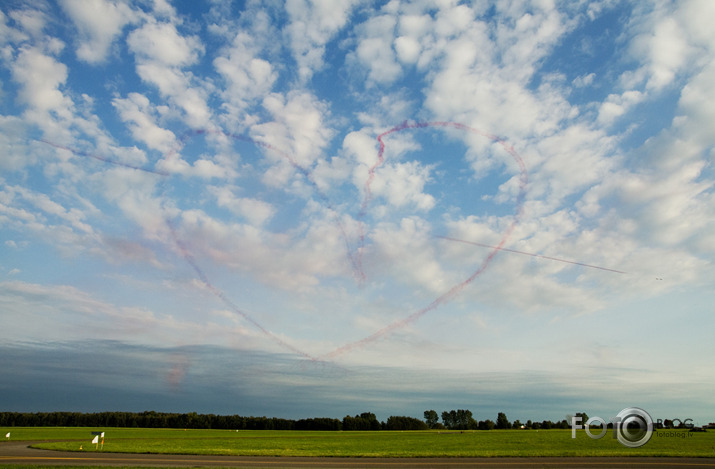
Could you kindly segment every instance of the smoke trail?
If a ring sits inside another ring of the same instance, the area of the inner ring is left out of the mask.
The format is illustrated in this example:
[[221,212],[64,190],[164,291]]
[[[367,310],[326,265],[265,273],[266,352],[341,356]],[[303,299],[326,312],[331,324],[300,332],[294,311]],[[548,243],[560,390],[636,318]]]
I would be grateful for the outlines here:
[[[516,202],[517,211],[522,210],[526,186],[528,182],[528,177],[523,160],[513,147],[503,139],[493,134],[487,133],[460,123],[448,121],[412,122],[405,120],[400,124],[378,135],[377,140],[379,144],[377,160],[368,170],[368,174],[364,187],[364,198],[358,215],[359,227],[359,243],[356,255],[356,264],[359,268],[363,278],[365,277],[362,266],[362,255],[365,244],[364,219],[367,213],[367,208],[372,198],[371,186],[374,180],[376,171],[384,162],[385,143],[382,138],[394,133],[409,129],[435,128],[439,127],[446,128],[453,128],[485,137],[501,145],[513,158],[517,164],[520,172],[519,191]],[[520,219],[521,213],[517,213],[515,220]]]
[[[199,279],[210,292],[233,311],[251,324],[263,334],[282,347],[300,356],[315,362],[319,360],[315,357],[301,350],[285,341],[267,329],[250,315],[242,310],[232,301],[228,298],[222,290],[213,285],[196,261],[187,246],[179,237],[173,223],[167,213],[165,220],[171,234],[172,239],[182,257],[191,267]],[[245,141],[270,150],[275,151],[285,157],[305,175],[310,176],[308,172],[302,168],[288,155],[268,144],[256,141],[248,137],[225,133],[220,131],[202,130],[185,131],[179,141],[182,146],[192,136],[214,133],[213,134],[227,135],[237,140]],[[172,174],[164,171],[149,169],[123,163],[44,140],[39,141],[54,147],[62,149],[78,155],[93,158],[103,162],[159,175],[168,178]],[[180,150],[173,149],[167,156]],[[317,186],[311,178],[312,185],[318,190]]]
[[350,245],[349,236],[338,211],[329,198],[320,188],[309,169],[299,164],[293,156],[269,143],[254,139],[248,136],[234,133],[229,133],[216,129],[191,129],[184,132],[179,139],[180,145],[175,149],[170,152],[167,156],[178,152],[183,145],[190,139],[196,136],[211,135],[217,135],[227,137],[237,141],[249,143],[257,147],[268,150],[280,156],[288,162],[298,173],[302,175],[311,187],[314,193],[322,203],[332,214],[336,225],[339,230],[345,246],[346,256],[359,283],[363,283],[366,277],[356,258],[353,254],[353,250]]
[[313,361],[318,361],[318,359],[290,344],[274,334],[257,321],[250,315],[242,310],[232,301],[227,297],[223,291],[212,284],[202,269],[201,269],[183,241],[178,236],[172,221],[168,217],[166,221],[170,230],[174,243],[177,247],[181,255],[192,268],[198,277],[208,290],[234,312],[250,323],[262,333],[282,347],[298,355]]
[[444,236],[436,236],[436,238],[472,245],[492,249],[497,249],[501,251],[515,253],[543,259],[576,265],[585,267],[622,274],[625,274],[626,272],[609,268],[569,260],[522,251],[501,247],[470,241]]
[[[373,180],[376,169],[384,163],[384,153],[385,145],[383,138],[391,134],[408,129],[413,129],[435,127],[449,127],[483,136],[501,145],[513,158],[519,169],[519,190],[516,200],[515,214],[512,222],[503,233],[500,241],[496,246],[492,246],[492,250],[477,269],[467,278],[454,286],[423,308],[403,318],[393,322],[362,339],[341,346],[321,357],[325,359],[332,359],[343,354],[362,347],[383,337],[415,321],[427,313],[450,301],[485,271],[510,237],[523,215],[523,208],[528,180],[528,176],[525,163],[515,149],[504,140],[492,134],[486,133],[459,123],[442,121],[409,123],[407,120],[400,124],[379,135],[377,139],[379,143],[378,157],[377,162],[368,170],[368,177],[365,184],[365,196],[360,212],[361,218],[365,216],[371,196],[370,186]],[[364,244],[364,232],[361,231],[360,241]]]
[[[405,130],[435,127],[449,127],[483,136],[501,145],[513,158],[519,168],[519,192],[516,198],[515,213],[512,223],[504,232],[500,241],[496,246],[489,246],[492,250],[477,269],[466,279],[451,288],[423,308],[378,330],[370,335],[360,340],[346,344],[321,357],[317,357],[307,353],[290,344],[267,329],[250,315],[237,306],[222,290],[213,285],[196,261],[186,244],[179,237],[177,231],[168,215],[165,221],[170,230],[173,242],[184,260],[188,263],[199,279],[210,292],[233,311],[251,324],[265,336],[282,347],[313,362],[334,358],[352,350],[366,345],[416,320],[427,313],[450,301],[487,269],[499,250],[505,250],[504,245],[521,219],[528,180],[525,164],[514,148],[501,138],[455,122],[405,122],[377,135],[379,147],[376,163],[368,169],[368,175],[365,182],[364,197],[358,215],[360,233],[356,252],[353,254],[346,231],[337,211],[327,196],[320,188],[309,169],[302,166],[289,154],[268,143],[256,140],[244,135],[226,133],[220,130],[187,130],[179,139],[179,146],[165,157],[177,152],[192,137],[204,135],[221,135],[274,152],[290,163],[308,182],[316,195],[334,215],[336,223],[344,239],[348,259],[359,279],[364,281],[365,277],[362,267],[362,254],[365,243],[364,222],[372,196],[371,187],[374,180],[376,171],[384,162],[385,143],[383,139],[391,134]],[[44,143],[104,162],[160,175],[167,177],[171,175],[167,172],[143,168],[118,162],[42,140]]]
[[65,146],[42,139],[35,139],[33,140],[41,142],[56,148],[65,150],[77,155],[92,158],[102,162],[118,166],[132,169],[163,176],[170,176],[170,174],[165,171],[142,167],[125,163],[107,158],[101,156]]

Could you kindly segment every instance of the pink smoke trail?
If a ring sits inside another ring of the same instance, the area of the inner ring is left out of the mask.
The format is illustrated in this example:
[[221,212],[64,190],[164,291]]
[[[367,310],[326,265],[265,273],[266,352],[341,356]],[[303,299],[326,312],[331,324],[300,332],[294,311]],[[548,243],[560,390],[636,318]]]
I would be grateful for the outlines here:
[[522,251],[506,248],[470,241],[444,236],[436,236],[436,238],[472,245],[492,249],[497,249],[501,251],[515,253],[543,259],[576,265],[606,271],[622,274],[626,274],[626,272],[609,268],[589,264],[548,256]]
[[169,172],[147,168],[129,164],[107,158],[94,154],[85,152],[42,139],[35,139],[38,141],[59,149],[65,150],[77,155],[95,159],[102,162],[122,167],[133,169],[163,176],[169,176]]
[[[384,151],[385,145],[382,138],[393,133],[408,129],[435,127],[449,127],[469,132],[486,137],[501,145],[513,158],[519,168],[520,173],[519,182],[519,192],[517,196],[514,219],[504,232],[500,241],[496,246],[492,246],[492,250],[477,269],[467,278],[454,286],[423,308],[382,328],[362,339],[344,345],[323,356],[324,359],[331,359],[375,341],[415,321],[427,313],[450,301],[485,271],[510,237],[523,215],[523,208],[528,180],[528,175],[524,161],[514,148],[504,140],[492,134],[486,133],[459,123],[438,121],[432,122],[418,122],[410,123],[406,121],[381,134],[377,138],[379,143],[378,160],[369,170],[365,186],[365,197],[360,213],[363,218],[371,197],[370,186],[374,178],[375,171],[384,161]],[[361,243],[364,243],[364,235],[361,231]]]
[[200,280],[209,291],[237,314],[256,328],[267,337],[282,347],[298,355],[313,361],[319,361],[317,358],[301,350],[285,341],[267,329],[250,315],[242,310],[232,301],[228,298],[222,290],[213,285],[201,268],[200,268],[195,259],[183,241],[178,236],[175,228],[172,222],[167,218],[166,222],[170,230],[173,240],[181,255],[192,268]]
[[[290,154],[269,143],[254,139],[244,135],[233,133],[227,133],[221,130],[203,129],[192,129],[183,133],[179,140],[181,146],[192,137],[206,135],[218,135],[228,137],[234,140],[246,142],[258,147],[263,148],[277,154],[287,161],[295,169],[304,177],[323,204],[333,215],[335,223],[341,234],[346,250],[346,255],[354,273],[360,283],[364,282],[366,278],[364,273],[359,266],[356,258],[350,245],[348,234],[338,212],[327,195],[322,191],[313,176],[311,171],[298,163]],[[178,147],[169,154],[179,151]]]
[[[408,129],[434,128],[441,127],[445,128],[449,127],[468,132],[485,137],[501,145],[514,159],[519,167],[521,175],[520,186],[525,188],[528,181],[525,165],[522,159],[510,144],[497,136],[456,122],[444,121],[418,122],[410,122],[406,120],[400,124],[378,135],[377,139],[379,146],[377,160],[368,170],[368,175],[364,187],[364,198],[358,216],[360,229],[359,234],[359,243],[356,256],[356,262],[363,279],[365,276],[362,265],[362,255],[365,244],[364,219],[367,213],[367,208],[372,198],[371,186],[374,180],[376,171],[384,162],[385,145],[383,138],[391,134]],[[521,209],[525,195],[525,190],[520,190],[516,204]]]
[[[204,285],[213,295],[270,339],[282,347],[298,355],[315,362],[317,358],[301,350],[285,341],[267,329],[250,315],[242,310],[232,301],[228,298],[222,290],[213,285],[198,264],[186,245],[179,237],[172,221],[167,216],[165,220],[169,229],[174,243],[177,247],[181,255],[190,266]],[[291,157],[271,145],[242,136],[233,134],[226,134],[220,131],[195,130],[185,132],[179,141],[183,144],[191,136],[210,133],[226,135],[238,140],[242,140],[277,152],[286,158],[307,177],[311,176],[308,172],[295,163]],[[65,150],[78,155],[93,158],[103,162],[168,177],[172,174],[168,172],[144,168],[120,162],[40,139],[40,141],[53,147]],[[316,190],[318,185],[311,181]]]

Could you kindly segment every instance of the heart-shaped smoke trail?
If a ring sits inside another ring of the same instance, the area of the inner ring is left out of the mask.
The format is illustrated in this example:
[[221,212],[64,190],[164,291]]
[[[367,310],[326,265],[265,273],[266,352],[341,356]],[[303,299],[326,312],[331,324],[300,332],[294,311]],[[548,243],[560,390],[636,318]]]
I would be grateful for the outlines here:
[[[375,163],[369,167],[364,185],[364,195],[356,219],[359,227],[358,246],[353,250],[339,212],[329,198],[319,187],[310,169],[303,167],[289,154],[264,141],[260,141],[243,135],[214,130],[199,129],[186,131],[180,138],[177,147],[165,156],[165,160],[181,149],[191,139],[199,136],[216,135],[247,143],[281,156],[307,181],[315,195],[331,213],[344,241],[347,258],[359,283],[367,279],[361,262],[366,242],[365,223],[372,197],[372,186],[378,169],[385,163],[385,138],[392,134],[408,130],[432,128],[450,128],[484,137],[501,146],[513,159],[518,169],[518,192],[516,197],[513,219],[504,231],[500,240],[495,246],[443,236],[437,238],[455,242],[460,242],[490,249],[489,254],[469,276],[451,287],[424,307],[379,329],[366,337],[343,345],[321,356],[310,354],[294,346],[265,327],[250,314],[243,310],[219,288],[215,286],[201,268],[191,252],[190,248],[180,237],[170,216],[166,214],[166,223],[179,254],[189,265],[211,294],[253,326],[269,339],[281,347],[297,355],[314,362],[334,359],[353,350],[361,348],[415,321],[453,299],[488,268],[498,252],[504,251],[619,273],[624,272],[616,270],[573,261],[510,249],[504,247],[523,216],[524,204],[528,182],[528,176],[525,163],[515,149],[502,138],[459,123],[446,121],[422,122],[404,122],[376,136],[379,148]],[[149,173],[166,178],[173,174],[163,169],[154,169],[128,164],[40,139],[45,144],[106,163]]]
[[[218,130],[196,129],[187,131],[179,138],[177,147],[164,156],[164,162],[177,153],[191,138],[208,135],[219,135],[251,144],[255,146],[278,154],[303,176],[319,199],[334,215],[335,222],[344,240],[348,259],[358,280],[362,282],[366,277],[362,264],[362,254],[366,243],[365,220],[372,197],[371,187],[377,170],[384,163],[385,137],[394,133],[411,129],[438,128],[452,128],[486,137],[503,146],[516,162],[520,172],[515,214],[512,222],[503,234],[499,244],[492,250],[479,267],[467,278],[438,297],[425,307],[376,331],[360,340],[346,344],[320,357],[308,353],[292,345],[266,328],[250,314],[243,310],[226,295],[222,290],[214,285],[197,262],[186,243],[182,241],[170,216],[166,214],[166,224],[171,234],[173,243],[181,256],[189,265],[208,290],[225,305],[252,325],[269,339],[283,348],[302,357],[315,362],[332,359],[347,352],[364,346],[414,321],[452,299],[487,268],[496,254],[507,241],[522,215],[524,198],[528,179],[524,162],[514,149],[501,138],[458,123],[450,122],[405,122],[378,135],[377,140],[379,145],[376,162],[368,169],[368,174],[364,186],[364,197],[357,216],[360,233],[357,249],[351,249],[348,237],[339,215],[330,200],[317,184],[310,170],[298,164],[292,156],[269,143],[238,134],[228,133]],[[73,153],[79,156],[91,158],[110,164],[145,172],[167,178],[171,176],[172,172],[162,169],[153,169],[125,163],[44,140],[39,140],[44,143]]]

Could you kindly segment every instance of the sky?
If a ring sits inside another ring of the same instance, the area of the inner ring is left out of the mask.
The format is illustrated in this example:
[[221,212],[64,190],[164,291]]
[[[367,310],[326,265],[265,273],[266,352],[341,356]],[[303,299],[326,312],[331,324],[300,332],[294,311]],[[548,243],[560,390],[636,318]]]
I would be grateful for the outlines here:
[[715,202],[713,160],[715,153],[715,1],[392,1],[324,0],[171,2],[164,0],[9,0],[0,5],[0,395],[0,411],[167,411],[303,418],[361,414],[422,416],[425,410],[470,409],[478,421],[505,412],[510,419],[559,420],[580,411],[607,419],[635,405],[657,418],[691,418],[697,424],[715,421],[712,362],[715,351]]

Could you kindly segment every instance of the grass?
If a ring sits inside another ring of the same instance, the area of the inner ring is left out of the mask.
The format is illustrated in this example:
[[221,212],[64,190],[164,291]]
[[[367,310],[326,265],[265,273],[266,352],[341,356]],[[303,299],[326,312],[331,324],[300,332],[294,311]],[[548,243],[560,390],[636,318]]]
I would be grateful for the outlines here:
[[[0,428],[0,435],[10,431],[12,440],[44,441],[33,446],[39,448],[70,451],[96,452],[90,431],[106,431],[104,452],[181,454],[268,456],[386,457],[489,457],[510,456],[514,457],[541,456],[636,456],[715,457],[715,432],[692,433],[682,430],[657,431],[647,444],[639,448],[627,448],[611,437],[611,433],[599,440],[590,439],[583,431],[578,431],[574,440],[570,430],[505,430],[462,432],[449,431],[369,432],[268,431],[186,430],[164,429],[98,428],[42,428]],[[65,440],[56,443],[48,440]]]

